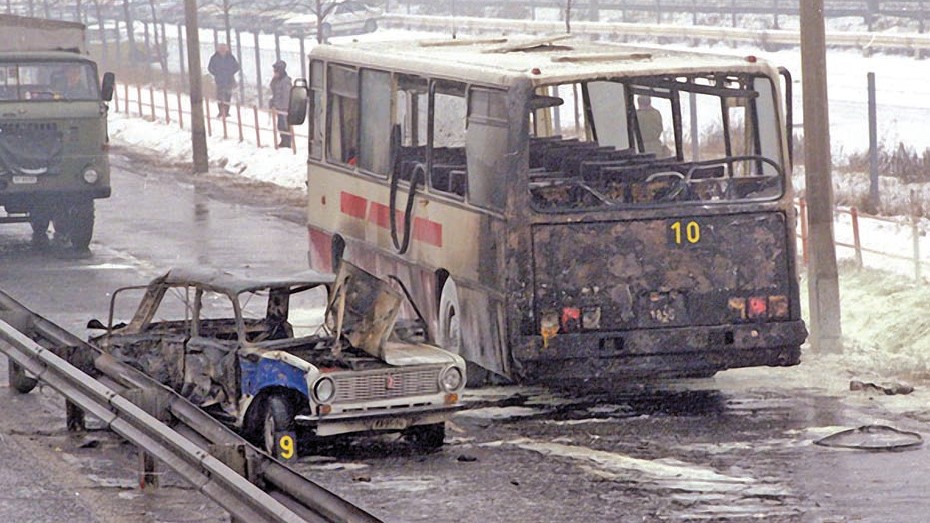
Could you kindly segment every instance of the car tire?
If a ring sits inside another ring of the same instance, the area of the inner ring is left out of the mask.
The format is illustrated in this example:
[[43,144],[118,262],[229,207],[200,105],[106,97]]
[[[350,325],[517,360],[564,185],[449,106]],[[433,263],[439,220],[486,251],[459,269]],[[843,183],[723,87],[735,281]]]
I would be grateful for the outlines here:
[[38,380],[35,378],[27,376],[24,369],[19,365],[8,359],[8,367],[9,383],[12,388],[19,393],[26,394],[30,392],[36,387]]
[[404,435],[408,442],[419,449],[424,450],[433,450],[443,447],[445,436],[445,423],[432,424],[410,427],[404,431]]
[[262,406],[262,422],[260,434],[261,438],[260,445],[270,455],[277,457],[275,434],[283,432],[294,432],[295,426],[294,418],[295,412],[293,404],[285,395],[273,394],[264,399]]

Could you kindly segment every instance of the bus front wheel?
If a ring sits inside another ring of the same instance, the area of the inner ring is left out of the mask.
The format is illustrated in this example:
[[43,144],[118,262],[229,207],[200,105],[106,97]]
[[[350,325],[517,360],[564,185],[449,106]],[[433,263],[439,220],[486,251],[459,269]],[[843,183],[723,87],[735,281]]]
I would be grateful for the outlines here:
[[457,354],[461,355],[463,346],[461,333],[460,310],[457,288],[454,281],[450,278],[445,281],[440,295],[439,314],[439,342],[443,348]]

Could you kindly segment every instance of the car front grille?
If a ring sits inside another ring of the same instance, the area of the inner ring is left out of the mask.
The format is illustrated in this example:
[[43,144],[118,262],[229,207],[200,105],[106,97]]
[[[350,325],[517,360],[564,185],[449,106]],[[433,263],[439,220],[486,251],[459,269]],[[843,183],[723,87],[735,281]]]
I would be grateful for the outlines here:
[[435,367],[427,369],[405,370],[399,369],[390,371],[361,374],[333,375],[336,386],[336,395],[332,403],[345,403],[363,401],[370,401],[439,393],[438,381],[441,368]]

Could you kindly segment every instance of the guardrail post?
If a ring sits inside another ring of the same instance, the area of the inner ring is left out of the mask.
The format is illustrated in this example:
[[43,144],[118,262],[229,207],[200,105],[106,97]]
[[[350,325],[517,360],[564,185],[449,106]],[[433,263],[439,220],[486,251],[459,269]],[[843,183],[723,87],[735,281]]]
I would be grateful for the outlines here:
[[850,210],[853,233],[854,247],[855,251],[856,261],[859,267],[863,267],[862,249],[861,244],[858,217],[858,211],[856,207],[852,207]]
[[84,432],[86,428],[85,412],[77,405],[69,400],[66,400],[66,427],[69,432]]

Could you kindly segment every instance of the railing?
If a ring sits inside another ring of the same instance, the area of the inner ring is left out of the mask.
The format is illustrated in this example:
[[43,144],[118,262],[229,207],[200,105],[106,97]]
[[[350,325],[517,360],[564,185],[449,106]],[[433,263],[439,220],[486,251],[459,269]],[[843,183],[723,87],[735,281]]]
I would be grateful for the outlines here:
[[[592,22],[580,21],[571,23],[572,34],[606,37],[623,41],[631,37],[640,38],[698,41],[706,40],[748,43],[764,47],[770,45],[787,45],[796,46],[800,44],[799,32],[794,30],[759,29],[707,26],[682,26],[678,25],[612,22]],[[565,23],[558,21],[532,21],[495,18],[399,15],[385,16],[384,22],[395,27],[445,32],[450,33],[454,28],[457,32],[478,34],[485,33],[561,33],[565,31]],[[831,31],[826,33],[827,44],[831,46],[856,48],[865,50],[882,48],[908,50],[922,52],[930,48],[930,34],[895,34],[842,31]]]
[[[837,207],[834,212],[834,240],[838,257],[851,256],[859,267],[873,266],[899,273],[911,275],[918,282],[923,282],[924,268],[930,268],[930,260],[922,259],[921,253],[930,251],[930,245],[922,245],[927,236],[916,216],[889,218],[860,213],[856,207]],[[799,219],[799,248],[802,260],[805,265],[809,262],[807,208],[805,199],[800,199],[798,203]]]
[[[205,123],[207,135],[227,139],[235,139],[241,142],[248,141],[260,148],[267,147],[278,148],[282,134],[290,134],[292,138],[288,147],[296,155],[298,151],[298,141],[306,154],[307,133],[304,126],[292,127],[285,133],[279,131],[276,124],[279,112],[272,109],[261,109],[254,105],[244,106],[236,102],[231,103],[228,117],[221,117],[215,105],[216,101],[205,97],[204,102]],[[177,125],[182,129],[190,125],[191,119],[190,98],[187,94],[150,85],[144,85],[117,84],[111,106],[114,112]]]
[[100,419],[112,430],[137,446],[143,454],[140,484],[146,484],[153,476],[153,456],[229,512],[235,522],[345,522],[374,523],[378,520],[366,512],[319,486],[258,450],[210,416],[177,394],[135,369],[123,364],[48,320],[30,311],[4,292],[0,293],[0,350],[10,358],[11,367],[24,369],[66,397],[69,429],[81,429],[85,411]]

